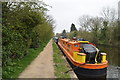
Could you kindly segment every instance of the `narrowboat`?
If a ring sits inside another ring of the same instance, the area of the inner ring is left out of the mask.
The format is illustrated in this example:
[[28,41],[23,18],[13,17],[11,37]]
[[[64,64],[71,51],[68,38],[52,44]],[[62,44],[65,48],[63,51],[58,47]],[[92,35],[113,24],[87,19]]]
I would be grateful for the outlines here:
[[101,52],[96,46],[95,44],[91,43],[88,41],[81,39],[77,40],[64,38],[59,38],[58,41],[58,45],[64,53],[67,58],[68,59],[70,63],[72,68],[75,68],[74,71],[78,77],[82,77],[80,76],[87,78],[94,78],[103,77],[104,75],[104,78],[107,74],[107,70],[108,62],[106,59],[106,53]]

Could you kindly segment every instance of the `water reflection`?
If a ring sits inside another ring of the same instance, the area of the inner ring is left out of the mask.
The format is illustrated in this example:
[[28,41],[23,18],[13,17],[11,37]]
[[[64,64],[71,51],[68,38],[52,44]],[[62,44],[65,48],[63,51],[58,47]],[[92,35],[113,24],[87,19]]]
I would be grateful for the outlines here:
[[111,78],[117,78],[117,80],[120,76],[119,73],[120,75],[120,60],[119,62],[120,56],[120,50],[119,52],[120,48],[107,46],[98,45],[97,47],[103,52],[106,52],[107,54],[107,58],[109,65],[107,69],[107,77],[108,79],[106,80],[109,80]]
[[108,46],[104,46],[98,45],[98,47],[102,52],[106,52],[107,54],[107,59],[109,63],[109,65],[118,66],[120,67],[120,61],[119,63],[120,54],[120,50],[119,52],[120,48],[112,47]]

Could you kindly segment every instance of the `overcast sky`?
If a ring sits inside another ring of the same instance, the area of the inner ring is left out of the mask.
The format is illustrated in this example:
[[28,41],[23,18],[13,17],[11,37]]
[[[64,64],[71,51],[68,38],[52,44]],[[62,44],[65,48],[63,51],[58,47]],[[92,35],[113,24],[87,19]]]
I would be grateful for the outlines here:
[[117,10],[118,5],[118,1],[120,1],[120,0],[43,0],[45,3],[53,7],[48,9],[51,10],[47,13],[53,17],[56,23],[54,24],[56,24],[55,33],[61,33],[63,30],[64,29],[68,31],[70,31],[70,27],[73,22],[75,24],[77,29],[79,29],[80,26],[78,24],[78,18],[83,15],[98,16],[100,16],[100,13],[104,7],[116,8],[115,9]]

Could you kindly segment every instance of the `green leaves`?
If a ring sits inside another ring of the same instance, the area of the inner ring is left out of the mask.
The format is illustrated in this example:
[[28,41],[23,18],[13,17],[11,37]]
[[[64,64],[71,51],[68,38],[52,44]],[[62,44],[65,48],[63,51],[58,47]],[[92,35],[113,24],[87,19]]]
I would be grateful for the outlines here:
[[41,47],[45,43],[52,37],[53,31],[52,24],[46,21],[49,20],[46,16],[48,16],[45,14],[46,10],[45,6],[48,6],[41,2],[37,3],[33,2],[18,2],[20,3],[12,2],[4,2],[2,7],[2,11],[3,15],[2,16],[3,23],[1,24],[3,25],[2,30],[3,28],[2,35],[2,39],[3,55],[2,60],[3,58],[3,76],[7,78],[10,72],[11,75],[11,71],[15,71],[10,69],[14,66],[16,66],[15,63],[16,59],[18,61],[25,57],[29,54],[28,51],[29,48],[31,48],[35,49]]
[[71,31],[70,32],[74,31],[78,31],[77,30],[74,24],[72,22],[71,27]]

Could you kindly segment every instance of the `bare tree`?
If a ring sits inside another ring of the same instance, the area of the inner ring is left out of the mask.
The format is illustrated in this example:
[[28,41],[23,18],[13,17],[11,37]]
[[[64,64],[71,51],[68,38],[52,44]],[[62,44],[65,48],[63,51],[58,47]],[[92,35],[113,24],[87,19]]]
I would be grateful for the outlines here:
[[96,29],[97,28],[101,28],[101,26],[103,18],[99,17],[91,17],[87,15],[83,15],[83,16],[79,18],[78,22],[81,27],[80,30],[82,27],[82,30],[87,31],[92,31]]
[[78,24],[81,26],[82,30],[87,31],[89,31],[89,28],[90,22],[89,22],[91,17],[87,15],[85,15],[81,16],[78,20]]
[[103,8],[101,12],[100,13],[105,20],[111,22],[113,22],[117,17],[116,13],[117,15],[117,13],[115,9],[107,7],[108,8]]

